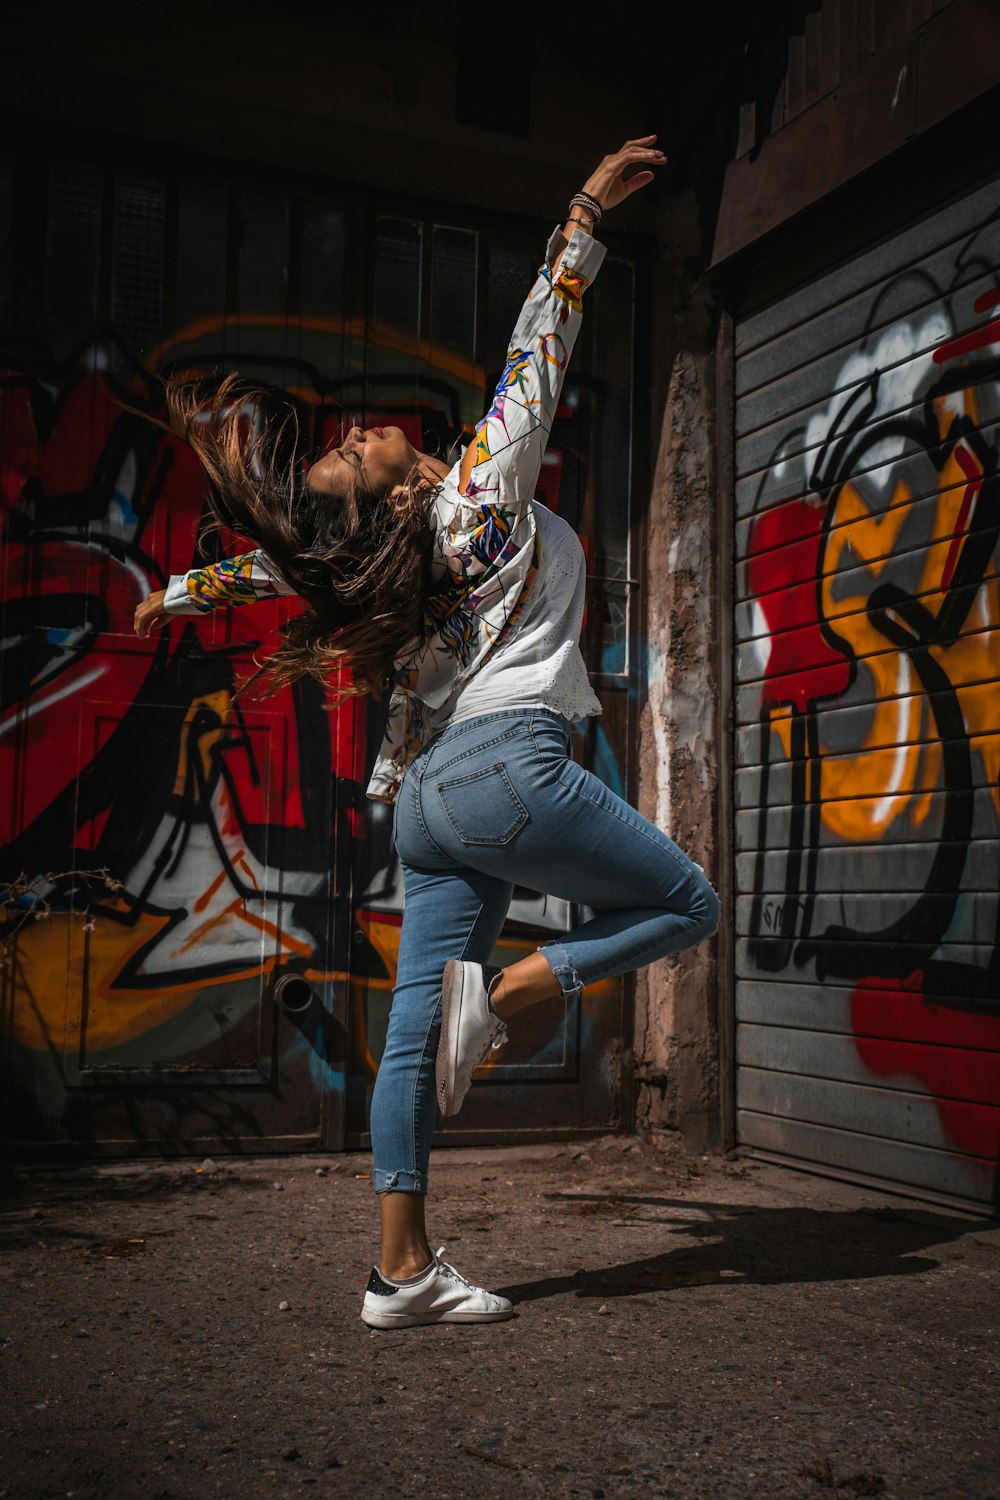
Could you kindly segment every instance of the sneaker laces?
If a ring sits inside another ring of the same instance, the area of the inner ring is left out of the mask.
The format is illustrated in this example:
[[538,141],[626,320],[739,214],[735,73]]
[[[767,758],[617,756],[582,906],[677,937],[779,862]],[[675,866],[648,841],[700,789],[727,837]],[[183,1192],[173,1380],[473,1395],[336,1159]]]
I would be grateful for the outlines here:
[[446,1251],[446,1246],[441,1245],[435,1252],[435,1258],[438,1262],[439,1270],[449,1277],[459,1282],[471,1291],[480,1292],[485,1290],[471,1283],[452,1265],[442,1259]]
[[507,1042],[507,1027],[503,1020],[494,1014],[491,1009],[490,1017],[495,1026],[494,1033],[484,1046],[476,1060],[475,1067],[483,1065],[489,1058],[492,1052],[502,1047]]
[[482,972],[487,994],[487,1012],[494,1029],[489,1043],[484,1047],[476,1065],[479,1066],[489,1058],[491,1051],[496,1051],[506,1044],[508,1037],[507,1025],[496,1012],[491,996],[494,985],[503,972],[502,968],[483,965]]

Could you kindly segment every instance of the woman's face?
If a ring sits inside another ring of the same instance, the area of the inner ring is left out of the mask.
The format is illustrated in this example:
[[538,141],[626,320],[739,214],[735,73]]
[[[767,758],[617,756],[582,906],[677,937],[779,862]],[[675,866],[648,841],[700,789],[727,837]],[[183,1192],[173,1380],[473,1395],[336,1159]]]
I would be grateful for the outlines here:
[[311,489],[342,499],[350,495],[359,483],[369,490],[390,489],[403,485],[420,456],[413,448],[398,427],[387,426],[366,429],[352,427],[340,445],[327,451],[307,472],[306,481]]

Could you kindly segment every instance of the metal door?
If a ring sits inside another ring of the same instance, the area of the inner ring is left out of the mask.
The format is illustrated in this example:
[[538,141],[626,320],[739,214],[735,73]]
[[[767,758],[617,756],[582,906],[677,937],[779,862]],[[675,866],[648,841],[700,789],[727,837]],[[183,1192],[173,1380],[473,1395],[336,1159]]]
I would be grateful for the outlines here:
[[[133,636],[132,611],[145,594],[206,556],[195,544],[205,513],[200,472],[188,448],[132,409],[159,411],[155,376],[176,367],[219,374],[230,368],[296,393],[319,365],[333,379],[345,358],[343,212],[335,207],[180,177],[169,169],[128,170],[125,146],[113,161],[34,156],[2,181],[18,250],[10,270],[0,442],[3,487],[4,655],[2,666],[3,874],[8,886],[3,977],[4,1135],[18,1153],[186,1154],[335,1147],[343,1143],[349,893],[344,871],[365,722],[353,707],[328,715],[315,688],[240,701],[233,688],[271,644],[290,603],[176,622],[144,643]],[[239,550],[238,539],[223,533],[209,543],[221,552]]]
[[[132,171],[123,145],[112,161],[38,154],[0,174],[0,221],[15,223],[0,414],[4,586],[2,875],[7,889],[2,1005],[4,1135],[21,1152],[135,1153],[333,1149],[361,1141],[391,993],[400,908],[386,809],[363,798],[380,713],[356,700],[331,715],[308,684],[269,698],[233,695],[296,604],[266,604],[178,622],[143,643],[131,631],[138,599],[201,560],[195,538],[205,514],[200,474],[190,450],[131,409],[158,409],[154,374],[177,368],[218,376],[233,368],[295,401],[318,443],[331,439],[345,419],[397,421],[419,447],[441,452],[475,421],[542,249],[523,231],[489,234],[412,210],[389,217],[296,188],[260,191],[218,173],[195,180],[149,151]],[[633,271],[630,261],[609,257],[543,471],[540,495],[575,524],[587,549],[592,592],[584,642],[607,716],[590,724],[577,752],[623,789],[631,708],[629,513],[631,446]],[[622,1120],[623,987],[616,981],[590,990],[578,1007],[539,1006],[462,1116],[476,1138],[506,1139],[522,1130],[605,1128]],[[504,962],[577,918],[564,904],[519,892],[497,955]],[[223,533],[206,544],[223,555],[246,544]]]
[[785,1157],[984,1204],[995,1201],[1000,1140],[1000,950],[998,944],[1000,725],[1000,585],[998,577],[1000,386],[1000,181],[990,181],[738,321],[736,329],[736,1007],[737,1127],[740,1141]]

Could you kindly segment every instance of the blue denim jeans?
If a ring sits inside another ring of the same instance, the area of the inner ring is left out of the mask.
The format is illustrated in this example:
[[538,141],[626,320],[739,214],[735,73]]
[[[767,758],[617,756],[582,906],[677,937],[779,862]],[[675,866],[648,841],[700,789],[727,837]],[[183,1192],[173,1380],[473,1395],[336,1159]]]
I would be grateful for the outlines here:
[[431,1139],[436,1119],[435,1060],[441,1021],[441,981],[448,959],[487,962],[502,929],[515,884],[594,909],[593,918],[540,948],[563,991],[573,997],[587,984],[626,973],[710,936],[719,921],[719,900],[702,871],[673,842],[594,775],[569,758],[570,730],[568,719],[549,709],[509,708],[459,722],[434,738],[408,766],[394,809],[393,838],[404,881],[404,905],[396,984],[370,1112],[375,1191],[426,1192]]

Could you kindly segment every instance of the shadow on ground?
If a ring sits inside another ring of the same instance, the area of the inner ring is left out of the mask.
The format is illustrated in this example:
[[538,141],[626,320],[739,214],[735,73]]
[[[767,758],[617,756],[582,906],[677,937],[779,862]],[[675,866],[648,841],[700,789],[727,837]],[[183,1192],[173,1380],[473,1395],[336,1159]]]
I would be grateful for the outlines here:
[[[703,1241],[695,1249],[688,1246],[597,1269],[580,1269],[569,1275],[508,1284],[497,1289],[516,1302],[530,1302],[571,1292],[580,1297],[605,1299],[724,1281],[763,1285],[821,1283],[916,1275],[938,1268],[940,1257],[919,1252],[960,1238],[969,1231],[969,1220],[927,1210],[882,1208],[841,1211],[797,1207],[771,1208],[662,1197],[549,1193],[546,1199],[582,1215],[616,1214],[614,1226],[662,1224],[667,1231]],[[664,1210],[661,1216],[641,1215],[630,1222],[627,1211],[631,1205]]]

